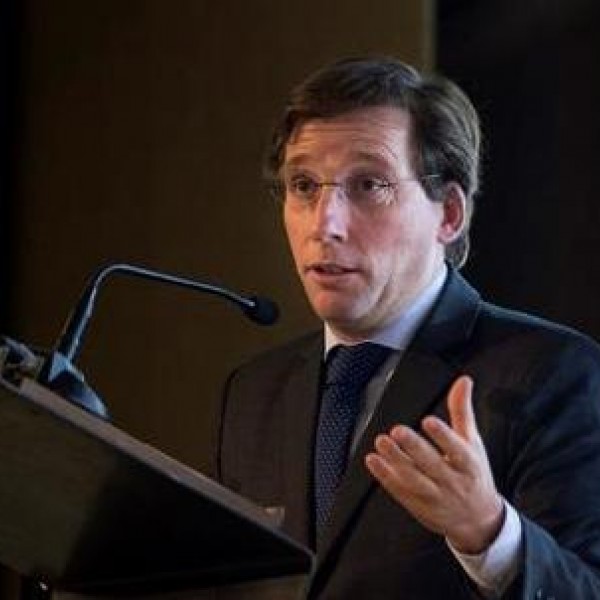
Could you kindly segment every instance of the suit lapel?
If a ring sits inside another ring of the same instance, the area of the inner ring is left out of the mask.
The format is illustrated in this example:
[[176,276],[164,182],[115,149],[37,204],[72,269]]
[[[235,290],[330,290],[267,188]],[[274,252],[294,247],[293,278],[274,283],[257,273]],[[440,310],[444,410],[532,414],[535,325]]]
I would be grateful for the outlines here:
[[359,509],[363,501],[374,484],[364,465],[364,457],[373,448],[375,438],[378,434],[389,430],[394,425],[400,423],[418,429],[420,420],[432,410],[433,406],[443,400],[445,392],[457,373],[443,362],[432,357],[414,352],[407,352],[403,357],[387,387],[380,403],[359,443],[355,453],[350,462],[341,484],[338,498],[334,507],[328,531],[319,550],[320,555],[325,556],[348,525],[354,512]]
[[293,370],[284,392],[284,440],[283,444],[284,458],[283,464],[287,466],[285,476],[285,492],[286,510],[284,527],[291,536],[309,546],[312,536],[312,467],[315,424],[317,417],[321,369],[323,353],[323,342],[322,335],[318,335],[298,355],[298,366]]
[[334,507],[329,528],[318,551],[319,565],[326,561],[353,521],[353,516],[360,508],[375,484],[364,466],[364,457],[373,447],[376,435],[389,430],[395,423],[401,423],[417,429],[422,418],[438,406],[445,408],[445,395],[451,383],[460,373],[460,348],[471,334],[478,311],[479,297],[457,273],[451,271],[444,289],[430,316],[401,359],[365,432],[349,465],[340,487],[338,498]]

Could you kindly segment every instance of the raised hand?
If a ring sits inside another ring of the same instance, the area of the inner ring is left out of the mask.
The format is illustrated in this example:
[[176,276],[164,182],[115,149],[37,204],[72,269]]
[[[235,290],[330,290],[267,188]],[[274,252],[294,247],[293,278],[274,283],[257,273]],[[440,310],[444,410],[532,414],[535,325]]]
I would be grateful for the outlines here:
[[468,377],[464,375],[455,381],[449,392],[447,400],[451,425],[434,416],[426,416],[422,422],[423,435],[403,425],[395,425],[389,433],[376,437],[374,452],[367,454],[365,461],[369,472],[391,496],[427,528],[444,536],[455,549],[466,554],[476,554],[482,552],[493,542],[500,530],[503,520],[503,502],[495,487],[486,452],[477,427],[472,406],[473,381]]

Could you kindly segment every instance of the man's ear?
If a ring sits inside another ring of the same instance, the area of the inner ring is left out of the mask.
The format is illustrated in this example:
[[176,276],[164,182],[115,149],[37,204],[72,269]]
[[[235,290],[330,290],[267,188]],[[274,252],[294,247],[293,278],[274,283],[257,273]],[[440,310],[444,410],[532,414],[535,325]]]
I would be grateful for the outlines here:
[[466,226],[467,218],[467,211],[465,195],[460,185],[455,182],[450,182],[445,185],[441,202],[443,207],[443,215],[438,232],[438,241],[446,245],[456,240],[461,234]]

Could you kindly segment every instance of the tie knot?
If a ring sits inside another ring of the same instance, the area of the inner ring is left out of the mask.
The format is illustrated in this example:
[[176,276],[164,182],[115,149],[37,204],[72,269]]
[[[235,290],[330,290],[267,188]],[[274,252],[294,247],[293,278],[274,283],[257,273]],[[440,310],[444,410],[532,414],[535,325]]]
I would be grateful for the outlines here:
[[326,385],[339,385],[354,389],[364,387],[378,369],[392,352],[391,348],[370,342],[365,342],[356,345],[348,346],[338,346],[332,349],[327,362]]

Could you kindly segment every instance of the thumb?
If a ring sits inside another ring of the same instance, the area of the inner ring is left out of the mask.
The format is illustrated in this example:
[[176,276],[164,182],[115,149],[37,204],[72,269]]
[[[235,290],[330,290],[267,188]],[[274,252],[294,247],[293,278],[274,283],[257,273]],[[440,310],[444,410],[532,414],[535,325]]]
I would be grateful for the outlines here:
[[461,376],[453,383],[448,394],[447,401],[451,426],[454,431],[461,437],[467,441],[475,441],[479,436],[472,405],[472,398],[473,380],[467,376]]

